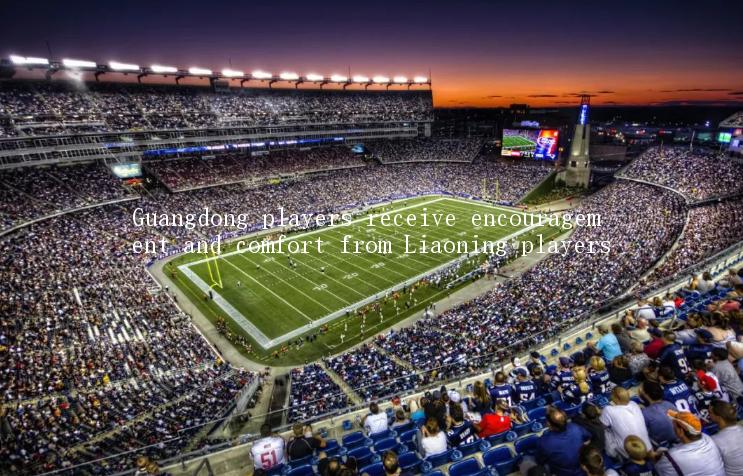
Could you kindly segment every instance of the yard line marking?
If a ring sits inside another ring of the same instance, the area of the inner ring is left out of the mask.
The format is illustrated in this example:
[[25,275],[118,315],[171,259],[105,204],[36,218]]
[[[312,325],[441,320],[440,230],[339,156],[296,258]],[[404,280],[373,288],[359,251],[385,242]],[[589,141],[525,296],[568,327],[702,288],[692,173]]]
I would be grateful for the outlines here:
[[[316,300],[302,291],[302,290],[292,285],[286,280],[283,279],[270,271],[265,267],[264,270],[284,283],[290,287],[325,309],[327,311],[332,312],[332,310],[322,303]],[[319,284],[308,279],[298,273],[294,273],[298,276],[306,280],[315,286],[318,286]],[[247,261],[253,265],[257,264],[243,255],[245,254],[241,254],[237,256]],[[347,304],[350,304],[345,299],[339,298]],[[279,265],[283,267],[280,263]]]
[[310,317],[277,294],[272,290],[268,287],[264,285],[244,271],[232,263],[228,260],[222,260],[228,264],[253,281],[281,300],[283,302],[299,313],[306,318],[309,322],[314,322]]

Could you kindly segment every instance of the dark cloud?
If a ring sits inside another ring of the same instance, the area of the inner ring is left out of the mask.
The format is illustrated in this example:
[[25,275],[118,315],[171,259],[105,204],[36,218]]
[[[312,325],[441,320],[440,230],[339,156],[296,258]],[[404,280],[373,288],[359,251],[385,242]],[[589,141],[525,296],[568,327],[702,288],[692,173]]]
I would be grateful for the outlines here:
[[615,92],[616,91],[606,90],[601,90],[596,92],[599,94],[614,94]]
[[675,100],[661,101],[649,103],[654,106],[728,106],[741,104],[741,101],[734,99],[712,100],[688,100],[679,99]]
[[494,98],[501,98],[504,96],[498,95],[487,95],[489,96],[484,96],[485,99]]
[[558,97],[558,95],[552,94],[532,94],[534,95],[529,95],[526,97],[533,98],[554,98]]
[[732,91],[734,92],[730,92],[729,95],[738,96],[743,96],[743,91]]
[[670,93],[671,92],[721,92],[730,91],[730,88],[685,88],[681,89],[660,90],[660,92]]

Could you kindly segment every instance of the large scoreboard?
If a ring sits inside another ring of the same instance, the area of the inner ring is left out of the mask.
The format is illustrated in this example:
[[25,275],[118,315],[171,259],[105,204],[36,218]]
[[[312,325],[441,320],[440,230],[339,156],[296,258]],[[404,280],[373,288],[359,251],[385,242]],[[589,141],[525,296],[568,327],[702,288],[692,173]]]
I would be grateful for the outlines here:
[[558,157],[559,130],[551,129],[504,129],[501,152],[501,156],[531,158],[537,160],[555,161]]

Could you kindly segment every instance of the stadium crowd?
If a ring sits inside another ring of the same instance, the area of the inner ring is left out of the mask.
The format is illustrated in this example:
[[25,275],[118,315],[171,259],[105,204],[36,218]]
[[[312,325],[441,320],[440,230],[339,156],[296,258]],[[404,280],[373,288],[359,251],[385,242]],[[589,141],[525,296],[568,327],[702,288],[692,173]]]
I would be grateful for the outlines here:
[[[315,454],[318,474],[373,474],[376,469],[390,475],[424,473],[448,464],[448,475],[475,474],[485,466],[498,474],[619,476],[658,475],[731,476],[743,472],[743,426],[740,422],[743,406],[743,315],[740,310],[743,299],[743,268],[731,271],[716,283],[701,284],[708,276],[699,278],[670,298],[671,314],[666,303],[649,305],[644,302],[611,325],[599,324],[597,340],[563,351],[552,363],[533,349],[527,362],[513,357],[510,372],[497,371],[492,380],[478,381],[462,390],[444,386],[415,398],[391,398],[392,408],[384,413],[376,402],[370,402],[368,414],[357,420],[360,428],[346,428],[342,440],[347,453],[345,461],[337,456],[339,443],[312,432],[312,427],[298,424],[287,442],[264,425],[261,438],[251,446],[256,475],[285,464],[295,468]],[[260,455],[269,446],[279,457],[268,465]],[[707,309],[673,318],[698,303],[706,303]],[[462,459],[478,453],[479,459]],[[436,347],[439,341],[428,341],[429,346]]]
[[373,154],[377,158],[383,163],[410,162],[435,162],[439,161],[454,162],[472,162],[478,154],[482,146],[482,141],[478,139],[466,139],[425,139],[380,141],[368,144]]
[[701,200],[732,194],[743,190],[740,179],[743,172],[743,164],[729,159],[717,151],[697,150],[691,151],[685,147],[665,146],[667,147],[651,147],[633,161],[621,172],[622,176],[639,179],[666,186],[678,191],[692,201]]
[[305,123],[349,123],[432,120],[432,99],[429,91],[342,91],[242,89],[219,93],[204,87],[102,83],[81,84],[66,82],[5,81],[0,84],[0,137],[76,134],[86,132],[100,132],[227,127]]
[[650,284],[675,275],[681,271],[715,254],[738,242],[743,234],[743,200],[737,199],[729,201],[691,208],[689,212],[687,225],[677,247],[673,249],[660,266],[653,271],[641,284]]

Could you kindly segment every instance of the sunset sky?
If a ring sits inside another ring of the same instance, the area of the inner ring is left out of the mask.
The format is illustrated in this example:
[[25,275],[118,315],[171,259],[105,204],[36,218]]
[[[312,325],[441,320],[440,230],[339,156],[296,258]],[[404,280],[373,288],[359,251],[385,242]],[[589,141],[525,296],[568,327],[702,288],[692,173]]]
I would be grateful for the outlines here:
[[539,106],[575,104],[577,93],[589,92],[594,104],[676,104],[743,103],[743,27],[733,2],[712,0],[703,2],[629,1],[552,2],[440,1],[313,2],[236,0],[124,1],[1,1],[0,54],[48,56],[47,40],[54,58],[70,57],[100,61],[118,60],[146,65],[157,63],[178,66],[200,66],[218,70],[228,66],[249,71],[259,68],[274,72],[286,71],[354,74],[427,75],[430,69],[436,107],[501,106],[520,101]]

